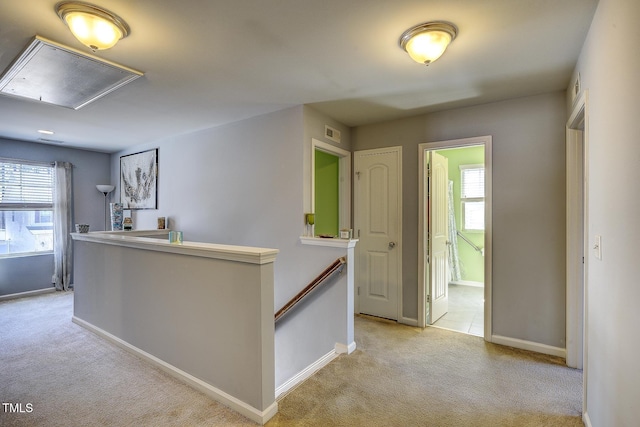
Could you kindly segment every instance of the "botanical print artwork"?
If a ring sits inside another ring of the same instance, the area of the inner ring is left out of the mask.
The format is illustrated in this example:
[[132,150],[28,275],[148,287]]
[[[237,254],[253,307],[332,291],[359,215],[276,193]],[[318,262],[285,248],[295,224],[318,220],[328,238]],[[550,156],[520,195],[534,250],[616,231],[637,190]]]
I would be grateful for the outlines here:
[[157,149],[151,150],[121,157],[121,178],[120,187],[121,201],[125,209],[157,209]]

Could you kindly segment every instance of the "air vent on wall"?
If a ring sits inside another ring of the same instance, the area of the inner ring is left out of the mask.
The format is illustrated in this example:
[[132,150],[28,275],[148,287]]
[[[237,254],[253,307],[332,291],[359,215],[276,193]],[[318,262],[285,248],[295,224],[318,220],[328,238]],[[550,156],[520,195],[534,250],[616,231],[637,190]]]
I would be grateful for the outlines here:
[[341,142],[341,135],[340,131],[327,125],[325,125],[325,137],[334,142],[339,143]]
[[0,93],[20,97],[73,109],[78,109],[140,77],[144,73],[83,53],[72,48],[61,45],[36,35],[33,40],[5,71],[0,79]]

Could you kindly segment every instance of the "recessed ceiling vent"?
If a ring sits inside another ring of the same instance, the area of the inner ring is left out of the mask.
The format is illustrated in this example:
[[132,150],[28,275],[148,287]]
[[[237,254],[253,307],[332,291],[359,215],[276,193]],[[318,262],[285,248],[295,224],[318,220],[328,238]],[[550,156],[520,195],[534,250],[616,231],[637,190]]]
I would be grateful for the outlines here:
[[34,39],[3,73],[0,79],[0,93],[30,99],[77,110],[99,98],[119,88],[143,75],[143,73],[93,56],[88,55],[35,35]]

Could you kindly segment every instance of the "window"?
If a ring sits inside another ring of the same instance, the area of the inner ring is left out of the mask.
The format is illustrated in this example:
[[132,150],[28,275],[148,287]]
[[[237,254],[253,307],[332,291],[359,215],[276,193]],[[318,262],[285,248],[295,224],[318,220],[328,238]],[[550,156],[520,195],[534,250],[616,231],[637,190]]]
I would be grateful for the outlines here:
[[460,165],[461,181],[462,229],[466,231],[484,231],[484,219],[485,203],[484,199],[485,177],[485,170],[483,165]]
[[0,256],[11,254],[21,254],[53,250],[53,195],[54,179],[53,166],[50,164],[0,158]]

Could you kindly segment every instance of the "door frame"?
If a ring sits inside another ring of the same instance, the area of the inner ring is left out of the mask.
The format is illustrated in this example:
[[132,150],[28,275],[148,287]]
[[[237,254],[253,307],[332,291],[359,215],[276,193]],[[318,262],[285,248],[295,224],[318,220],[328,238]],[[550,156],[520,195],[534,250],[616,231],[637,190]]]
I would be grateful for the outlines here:
[[[566,366],[583,369],[583,414],[587,413],[588,355],[588,287],[589,255],[589,211],[588,207],[589,181],[589,138],[588,91],[584,90],[576,99],[566,126],[566,172],[567,176],[566,201],[567,219],[566,230],[566,261],[567,265],[566,284]],[[582,227],[574,226],[582,216]],[[579,262],[580,255],[584,257],[584,263]]]
[[[398,161],[397,167],[398,171],[398,225],[398,237],[396,246],[398,261],[398,282],[397,291],[398,297],[396,322],[401,323],[406,323],[403,313],[403,291],[402,272],[403,258],[402,254],[403,240],[403,226],[402,215],[403,209],[402,160],[402,146],[395,146],[376,149],[358,150],[353,153],[354,166],[353,171],[354,176],[352,180],[354,187],[353,195],[354,199],[353,205],[354,221],[354,239],[360,239],[356,231],[360,228],[359,219],[360,211],[359,200],[360,196],[355,189],[357,169],[355,163],[359,153],[364,153],[371,154],[387,152],[396,152]],[[354,312],[360,315],[360,300],[357,288],[359,284],[359,279],[356,275],[354,282]],[[357,253],[361,245],[356,245],[356,251]],[[358,274],[358,268],[355,273]]]
[[426,298],[428,285],[425,274],[425,247],[427,227],[424,220],[425,216],[425,185],[424,181],[425,171],[425,151],[429,151],[480,145],[484,145],[485,167],[485,227],[484,294],[484,340],[490,342],[492,334],[492,230],[492,139],[490,135],[452,140],[439,141],[422,143],[418,145],[419,174],[419,183],[418,187],[419,195],[418,251],[418,327],[426,327]]

